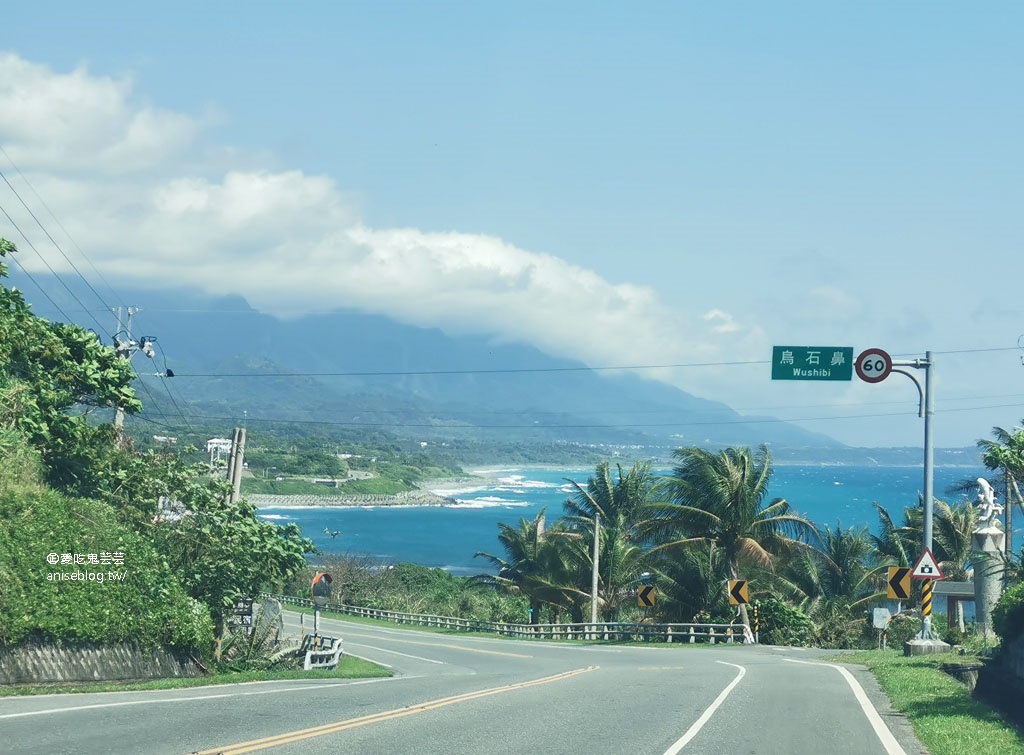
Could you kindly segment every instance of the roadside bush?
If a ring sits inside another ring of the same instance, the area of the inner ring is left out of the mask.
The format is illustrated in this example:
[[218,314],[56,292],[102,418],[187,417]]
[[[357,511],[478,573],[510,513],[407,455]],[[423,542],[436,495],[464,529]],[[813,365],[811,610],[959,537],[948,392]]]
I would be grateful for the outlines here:
[[875,642],[867,633],[870,629],[864,616],[856,616],[845,602],[827,604],[822,610],[815,612],[814,618],[816,626],[813,638],[813,644],[818,647],[833,649],[868,649],[874,646]]
[[[53,491],[15,487],[0,490],[0,646],[17,643],[30,635],[49,641],[89,641],[99,643],[134,641],[144,645],[164,645],[206,653],[212,641],[212,625],[207,612],[188,597],[166,563],[144,539],[120,523],[113,508],[95,501],[71,499]],[[98,563],[89,563],[89,554]]]
[[286,588],[287,594],[308,598],[312,573],[324,570],[332,576],[332,602],[391,611],[456,617],[472,620],[515,623],[528,621],[528,602],[521,596],[508,595],[474,583],[471,578],[455,576],[445,570],[406,563],[389,565],[362,558],[330,556],[318,560],[318,564],[290,582]]
[[921,631],[921,616],[915,611],[913,612],[904,612],[894,615],[888,624],[886,632],[888,647],[902,648],[903,644],[911,639]]
[[1002,640],[1004,645],[1024,633],[1024,582],[1018,582],[1004,591],[994,607],[992,613],[992,622],[994,631]]
[[759,640],[763,644],[798,646],[807,646],[812,643],[815,632],[815,626],[811,618],[802,612],[776,599],[772,598],[758,603],[760,624]]

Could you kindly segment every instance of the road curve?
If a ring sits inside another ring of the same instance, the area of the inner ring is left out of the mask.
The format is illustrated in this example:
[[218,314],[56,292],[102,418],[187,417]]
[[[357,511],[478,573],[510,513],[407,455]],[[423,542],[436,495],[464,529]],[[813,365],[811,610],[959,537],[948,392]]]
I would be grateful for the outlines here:
[[[508,640],[427,632],[322,619],[323,632],[343,636],[346,652],[389,666],[396,673],[392,679],[287,681],[161,691],[0,698],[0,749],[22,755],[162,754],[267,752],[280,754],[413,753],[420,755],[558,753],[653,755],[757,753],[795,755],[918,755],[925,752],[902,717],[894,713],[865,669],[817,661],[815,652],[752,646],[671,646],[631,647]],[[298,629],[296,614],[289,614],[290,627]]]

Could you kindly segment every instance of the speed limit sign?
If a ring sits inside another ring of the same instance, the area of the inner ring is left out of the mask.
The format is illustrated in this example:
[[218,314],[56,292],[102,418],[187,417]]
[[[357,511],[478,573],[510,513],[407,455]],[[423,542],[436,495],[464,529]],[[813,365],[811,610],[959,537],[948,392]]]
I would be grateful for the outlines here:
[[891,373],[893,365],[890,355],[884,350],[877,348],[872,348],[864,351],[856,358],[855,369],[859,378],[868,383],[877,383],[883,381]]

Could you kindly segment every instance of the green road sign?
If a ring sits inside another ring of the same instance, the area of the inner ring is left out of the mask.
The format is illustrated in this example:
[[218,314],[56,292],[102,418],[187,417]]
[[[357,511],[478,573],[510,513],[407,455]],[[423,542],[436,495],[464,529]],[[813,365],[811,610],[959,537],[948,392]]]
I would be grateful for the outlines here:
[[773,350],[772,365],[772,380],[848,381],[852,379],[854,363],[852,347],[818,346],[774,346]]

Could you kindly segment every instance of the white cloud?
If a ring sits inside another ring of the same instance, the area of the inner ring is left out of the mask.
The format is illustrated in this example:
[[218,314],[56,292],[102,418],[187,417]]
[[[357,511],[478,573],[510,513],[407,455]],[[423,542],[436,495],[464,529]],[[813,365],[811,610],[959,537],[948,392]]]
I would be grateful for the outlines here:
[[45,66],[34,64],[10,53],[0,55],[0,134],[10,157],[25,170],[89,171],[104,174],[132,173],[153,167],[190,143],[199,129],[199,122],[188,116],[132,102],[132,82],[90,75],[84,65],[67,74],[55,74]]
[[709,324],[713,331],[722,334],[734,333],[742,329],[733,316],[728,313],[718,309],[713,309],[704,314],[702,319]]
[[[665,364],[750,359],[767,352],[762,331],[719,309],[700,317],[663,304],[652,288],[607,279],[552,255],[525,250],[499,238],[479,234],[372,228],[363,223],[329,177],[252,168],[253,155],[241,155],[235,167],[220,168],[228,149],[219,154],[218,167],[205,174],[181,168],[196,157],[188,152],[202,125],[190,116],[157,110],[133,99],[131,82],[93,76],[83,67],[62,75],[10,55],[0,56],[0,140],[82,249],[104,274],[147,282],[195,286],[215,294],[241,294],[257,309],[279,316],[347,307],[389,315],[405,322],[526,342],[549,352],[599,366]],[[662,370],[655,376],[695,392],[727,399],[732,372]],[[24,254],[23,263],[30,267],[39,262]],[[3,235],[18,237],[0,226]]]

